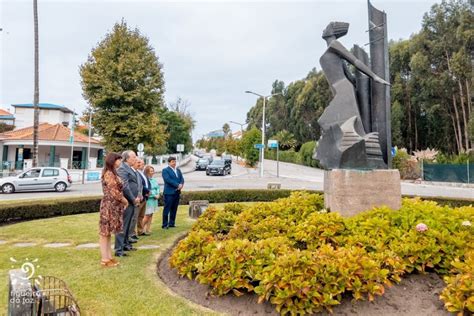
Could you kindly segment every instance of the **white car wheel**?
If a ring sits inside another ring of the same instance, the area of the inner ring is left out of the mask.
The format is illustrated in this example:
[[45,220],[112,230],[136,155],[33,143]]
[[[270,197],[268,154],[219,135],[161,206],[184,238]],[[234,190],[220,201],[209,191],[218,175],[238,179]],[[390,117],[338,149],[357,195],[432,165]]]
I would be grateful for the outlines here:
[[60,182],[55,185],[55,190],[58,192],[63,192],[65,191],[67,187],[65,183],[64,182]]
[[11,184],[7,183],[2,186],[2,192],[6,194],[9,194],[14,192],[15,190],[14,186]]

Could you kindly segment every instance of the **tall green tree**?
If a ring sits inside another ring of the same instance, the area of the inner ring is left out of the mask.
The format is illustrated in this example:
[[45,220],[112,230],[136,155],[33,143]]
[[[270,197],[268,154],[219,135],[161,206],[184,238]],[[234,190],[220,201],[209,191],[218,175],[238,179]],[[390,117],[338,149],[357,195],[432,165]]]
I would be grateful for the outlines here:
[[84,96],[92,108],[92,126],[104,139],[107,149],[111,151],[120,151],[128,149],[135,149],[138,143],[145,143],[145,152],[154,153],[161,151],[166,142],[168,136],[160,115],[165,113],[163,97],[164,89],[164,79],[161,65],[147,38],[141,34],[138,29],[130,29],[123,19],[122,21],[114,25],[113,30],[104,37],[92,51],[87,60],[80,68],[81,82]]

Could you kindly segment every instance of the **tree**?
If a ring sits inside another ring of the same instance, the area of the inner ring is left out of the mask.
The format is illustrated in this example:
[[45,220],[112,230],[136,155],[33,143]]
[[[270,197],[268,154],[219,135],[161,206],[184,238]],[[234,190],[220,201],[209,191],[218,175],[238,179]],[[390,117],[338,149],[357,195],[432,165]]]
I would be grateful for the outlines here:
[[474,142],[474,115],[470,118],[469,125],[469,133],[470,141],[473,142]]
[[191,122],[185,118],[177,112],[166,110],[161,115],[162,121],[166,127],[165,132],[168,137],[164,152],[159,153],[176,153],[178,144],[184,144],[184,152],[190,152],[192,149],[192,139],[191,135],[192,127]]
[[282,130],[272,137],[272,138],[278,141],[279,145],[282,150],[288,150],[295,147],[297,143],[294,137],[294,135],[286,130]]
[[404,146],[402,135],[402,130],[401,128],[403,120],[403,116],[404,116],[400,103],[396,100],[392,106],[391,117],[392,140],[392,142],[393,146],[404,147],[403,144]]
[[246,160],[247,165],[254,167],[259,159],[259,150],[253,146],[261,142],[261,131],[255,127],[254,127],[244,133],[241,142],[241,149]]
[[5,123],[1,123],[0,121],[0,133],[2,133],[14,130],[15,126],[14,125],[10,125]]
[[[282,81],[275,80],[272,85],[272,93],[282,93],[282,95],[276,95],[269,99],[267,103],[266,112],[267,122],[269,125],[265,132],[269,135],[276,135],[279,131],[286,130],[293,134],[296,141],[295,147],[299,147],[306,142],[318,139],[320,135],[320,130],[317,120],[331,100],[332,96],[328,83],[323,73],[313,68],[304,79],[290,83],[286,88]],[[263,99],[259,98],[247,114],[248,129],[254,127],[261,128],[262,116]]]
[[33,100],[34,114],[33,139],[33,159],[32,163],[35,168],[38,164],[38,148],[39,126],[39,64],[39,42],[38,19],[38,7],[37,0],[33,0],[34,22],[34,96]]
[[230,127],[228,123],[224,123],[224,124],[222,128],[222,129],[224,133],[224,138],[226,139],[231,135],[231,131]]
[[130,29],[123,19],[120,23],[116,23],[111,31],[92,51],[87,60],[80,68],[81,81],[84,97],[90,105],[92,110],[92,126],[104,139],[106,147],[109,151],[122,151],[128,149],[135,149],[138,143],[144,143],[146,152],[152,154],[162,151],[168,136],[161,115],[165,113],[163,97],[164,89],[164,79],[161,65],[147,38],[140,34],[138,29]]
[[189,126],[190,125],[191,129],[190,134],[195,127],[196,121],[195,123],[193,112],[192,114],[190,110],[191,104],[189,101],[178,96],[175,102],[170,102],[168,106],[169,110],[173,111],[179,114],[184,120],[188,121]]

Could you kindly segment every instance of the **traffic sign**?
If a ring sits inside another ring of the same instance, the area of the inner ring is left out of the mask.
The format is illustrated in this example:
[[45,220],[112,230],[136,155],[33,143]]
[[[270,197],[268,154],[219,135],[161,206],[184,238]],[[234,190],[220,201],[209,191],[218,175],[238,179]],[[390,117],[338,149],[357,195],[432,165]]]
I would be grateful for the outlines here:
[[259,149],[265,148],[265,145],[263,144],[256,144],[255,143],[254,148]]
[[278,146],[278,141],[276,140],[270,140],[272,139],[268,140],[268,147],[271,148],[277,148]]
[[184,152],[184,144],[177,144],[177,152]]
[[391,156],[394,157],[395,157],[398,150],[399,149],[395,146],[396,147],[392,147],[391,150]]
[[144,150],[144,144],[143,143],[139,143],[137,147],[138,151],[141,152]]

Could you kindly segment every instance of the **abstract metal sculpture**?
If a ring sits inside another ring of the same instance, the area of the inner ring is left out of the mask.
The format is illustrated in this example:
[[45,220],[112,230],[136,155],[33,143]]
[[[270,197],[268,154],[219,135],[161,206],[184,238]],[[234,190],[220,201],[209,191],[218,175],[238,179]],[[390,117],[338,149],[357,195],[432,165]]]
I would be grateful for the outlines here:
[[[329,83],[334,97],[319,119],[318,122],[322,130],[322,134],[314,158],[319,160],[321,165],[326,169],[385,169],[390,162],[388,155],[390,151],[386,148],[391,145],[389,140],[390,134],[389,107],[387,107],[386,99],[389,83],[380,77],[369,65],[369,59],[364,50],[357,46],[354,47],[354,54],[345,48],[337,39],[347,34],[349,24],[342,22],[331,22],[324,31],[322,37],[326,40],[328,48],[320,59],[321,66]],[[385,59],[388,55],[382,54],[382,62],[377,60],[377,63],[383,65],[382,77],[388,78],[388,70]],[[353,65],[356,70],[353,76],[346,63]],[[370,56],[381,56],[377,49]],[[384,38],[380,37],[377,41],[383,42]],[[377,24],[373,29],[381,28]],[[369,4],[369,11],[374,8]],[[386,34],[386,28],[382,36]],[[377,70],[381,69],[379,64]],[[383,140],[379,138],[383,135]]]

